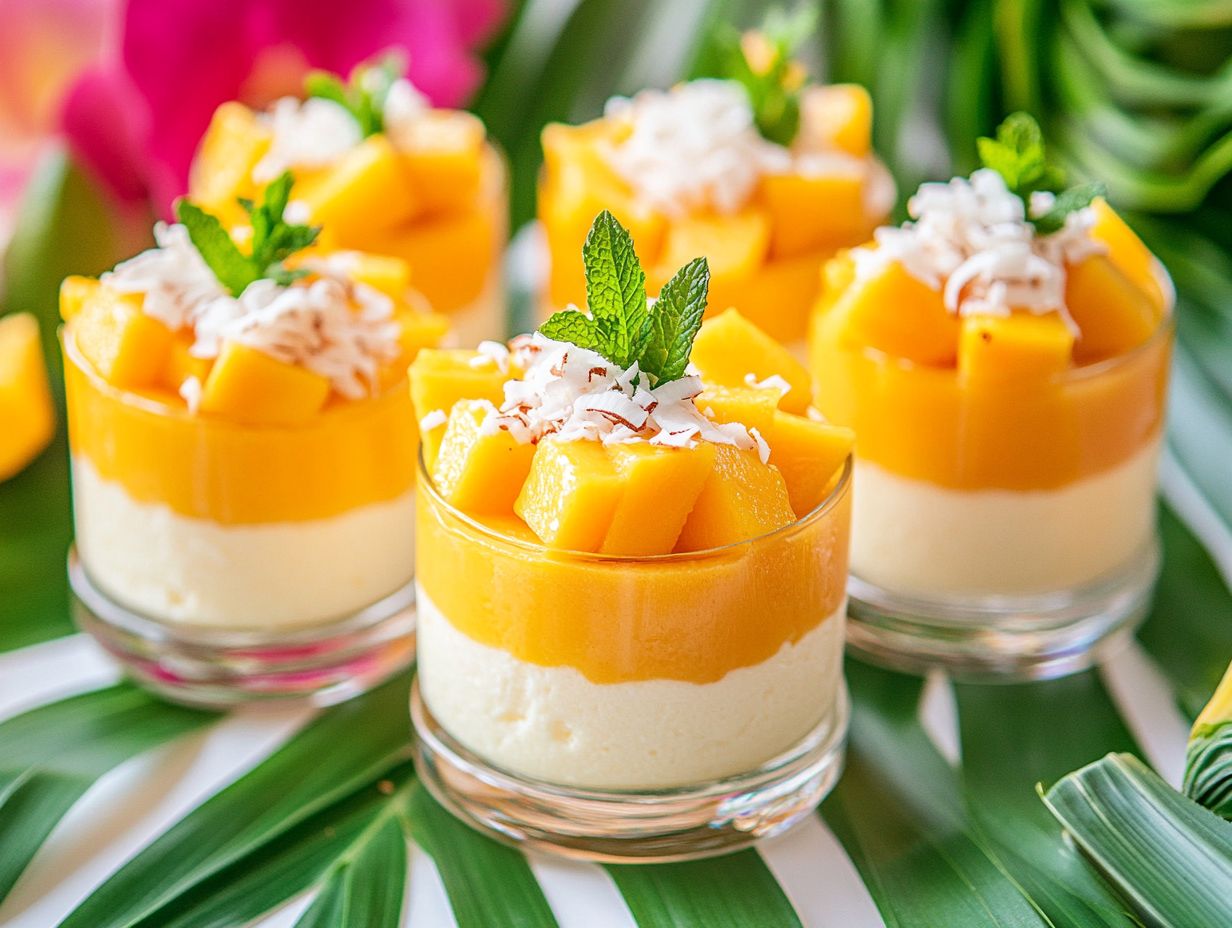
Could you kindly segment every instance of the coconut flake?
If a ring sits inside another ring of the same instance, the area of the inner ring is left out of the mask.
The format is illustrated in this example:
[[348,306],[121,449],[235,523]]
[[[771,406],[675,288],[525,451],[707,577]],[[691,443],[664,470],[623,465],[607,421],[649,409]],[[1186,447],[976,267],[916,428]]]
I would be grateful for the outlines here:
[[116,293],[143,295],[142,310],[174,330],[187,326],[196,307],[203,303],[225,296],[226,292],[192,243],[184,225],[159,222],[154,226],[154,235],[157,245],[119,264],[111,271],[101,275],[100,281],[103,286]]
[[423,416],[419,421],[419,426],[421,433],[428,433],[446,424],[448,420],[448,415],[444,410],[438,409],[430,412]]
[[754,440],[759,457],[763,464],[768,464],[770,456],[770,447],[759,430],[755,427],[750,427],[747,432]]
[[785,378],[777,374],[771,375],[759,381],[754,373],[748,373],[745,377],[745,381],[751,388],[758,389],[776,389],[782,397],[786,395],[791,391],[791,386]]
[[199,378],[195,375],[190,375],[180,385],[178,392],[185,402],[189,411],[195,413],[199,407],[203,390],[203,386]]
[[510,351],[507,346],[497,341],[486,340],[479,343],[477,350],[478,354],[468,362],[471,367],[482,367],[493,363],[502,374],[507,374],[510,366]]
[[252,173],[253,179],[260,184],[269,183],[286,171],[296,168],[318,168],[332,164],[362,140],[361,130],[353,115],[344,107],[331,100],[313,97],[303,100],[293,97],[284,97],[277,100],[261,118],[272,131],[272,139],[268,151],[254,167]]

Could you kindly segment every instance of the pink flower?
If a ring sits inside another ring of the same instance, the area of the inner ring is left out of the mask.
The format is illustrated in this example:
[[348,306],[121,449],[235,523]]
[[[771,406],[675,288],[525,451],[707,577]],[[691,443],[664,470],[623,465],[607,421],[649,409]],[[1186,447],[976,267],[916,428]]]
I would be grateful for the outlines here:
[[362,59],[395,46],[409,54],[409,79],[438,106],[460,106],[474,90],[483,73],[471,50],[491,33],[504,14],[504,0],[354,0],[342,5],[333,0],[129,0],[123,22],[123,38],[115,59],[82,75],[70,92],[64,108],[64,127],[75,152],[114,192],[127,199],[148,198],[162,211],[186,188],[189,161],[217,105],[234,98],[258,107],[278,96],[298,92],[304,71],[313,66],[345,74]]

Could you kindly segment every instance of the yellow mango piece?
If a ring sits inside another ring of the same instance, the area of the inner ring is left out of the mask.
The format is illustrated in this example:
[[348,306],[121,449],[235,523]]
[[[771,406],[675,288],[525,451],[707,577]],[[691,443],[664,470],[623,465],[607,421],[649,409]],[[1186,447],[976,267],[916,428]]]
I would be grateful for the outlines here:
[[1159,325],[1159,316],[1151,298],[1104,255],[1093,255],[1066,269],[1065,303],[1080,332],[1073,350],[1075,363],[1086,364],[1124,354],[1148,340]]
[[783,378],[791,389],[779,399],[779,407],[789,412],[804,413],[811,401],[811,381],[805,368],[788,350],[732,308],[703,323],[693,345],[691,360],[707,384],[731,387],[747,387],[749,373],[758,382],[775,375]]
[[807,332],[808,320],[820,287],[820,258],[815,252],[791,258],[769,260],[752,275],[742,279],[712,279],[707,308],[717,311],[732,307],[738,308],[741,314],[776,340],[788,344],[802,340]]
[[807,87],[800,96],[801,122],[795,145],[806,149],[834,148],[859,158],[867,157],[871,148],[872,116],[872,102],[868,92],[863,86],[852,84]]
[[1157,275],[1157,260],[1147,246],[1103,198],[1098,198],[1090,204],[1096,220],[1090,231],[1091,236],[1107,248],[1107,257],[1124,275],[1144,292],[1161,315],[1167,308],[1168,301]]
[[428,217],[383,234],[379,241],[371,240],[371,245],[403,259],[410,267],[415,288],[423,293],[437,312],[449,313],[461,309],[479,297],[487,281],[489,271],[498,259],[497,220],[489,208],[481,206],[461,212]]
[[426,348],[420,350],[409,369],[411,394],[416,416],[421,419],[434,411],[449,412],[457,401],[463,399],[486,400],[498,406],[504,401],[504,385],[511,375],[501,371],[498,365],[489,358],[474,350]]
[[893,356],[932,366],[951,366],[956,361],[960,326],[958,316],[947,311],[941,293],[914,277],[899,262],[890,262],[875,276],[855,280],[829,310],[839,317],[845,340],[852,344],[875,348]]
[[95,298],[99,293],[102,283],[96,278],[73,275],[65,278],[62,282],[59,294],[59,306],[61,319],[66,322],[78,315],[85,304]]
[[514,505],[514,510],[546,546],[561,549],[596,553],[604,543],[626,483],[602,444],[584,440],[564,442],[547,439],[538,443],[527,479]]
[[308,206],[312,223],[324,226],[340,241],[358,243],[370,240],[374,233],[406,223],[417,215],[421,207],[403,160],[386,137],[379,134],[368,137],[330,166],[302,173],[291,193],[292,201],[303,201]]
[[969,382],[1006,382],[1027,383],[1045,380],[1063,373],[1070,366],[1075,340],[1072,332],[1057,311],[1042,315],[1024,311],[1016,311],[1008,317],[975,315],[962,318],[958,365],[960,375]]
[[418,119],[402,144],[402,152],[413,184],[424,212],[457,211],[472,205],[479,194],[486,134],[482,122],[470,113],[448,110],[433,110]]
[[26,313],[16,313],[0,318],[0,481],[5,480],[19,472],[51,442],[55,428],[55,416],[36,316]]
[[395,300],[404,299],[411,284],[412,276],[411,267],[403,258],[375,253],[354,251],[347,253],[348,275],[355,282],[364,284],[385,294]]
[[814,175],[795,174],[767,174],[761,180],[761,191],[770,219],[769,255],[773,258],[785,258],[851,243],[867,236],[876,223],[868,218],[864,203],[865,189],[863,170],[858,167],[848,171]]
[[777,468],[761,462],[756,451],[739,449],[729,445],[714,445],[715,461],[714,468],[686,521],[676,545],[676,551],[698,551],[752,539],[789,524],[795,520],[784,478]]
[[482,429],[484,418],[496,408],[485,400],[460,400],[454,406],[449,416],[432,471],[434,484],[444,499],[464,512],[478,514],[513,514],[513,506],[527,478],[535,453],[536,445],[517,442],[508,431],[501,430],[486,435]]
[[813,510],[826,498],[854,444],[854,432],[848,428],[776,410],[772,427],[764,434],[771,449],[769,462],[780,470],[786,484],[791,506],[797,517],[801,518]]
[[191,354],[190,350],[196,337],[188,330],[174,334],[168,349],[162,381],[164,386],[173,392],[178,392],[183,383],[191,377],[195,377],[203,386],[206,381],[213,366],[213,359],[197,357]]
[[608,445],[606,451],[624,483],[623,491],[600,549],[601,553],[630,556],[648,556],[672,553],[688,515],[714,467],[714,445],[700,442],[694,448],[666,448],[644,442]]
[[270,148],[272,132],[248,106],[232,101],[222,104],[215,112],[203,138],[190,170],[189,197],[207,211],[220,215],[228,225],[246,215],[236,202],[239,197],[253,198],[259,187],[252,179],[252,170]]
[[300,366],[286,363],[253,348],[234,342],[226,342],[204,384],[199,410],[240,423],[259,426],[285,426],[303,423],[320,411],[329,395],[331,386],[327,378]]
[[695,405],[708,417],[721,424],[738,423],[750,428],[756,428],[764,436],[768,436],[782,394],[779,390],[770,388],[734,387],[715,385],[706,385],[702,394],[695,399]]
[[770,238],[770,220],[764,211],[754,208],[748,208],[732,214],[699,213],[671,219],[667,226],[657,266],[648,273],[648,281],[656,292],[677,270],[698,257],[707,258],[712,280],[741,279],[751,276],[765,261]]
[[166,365],[173,335],[165,325],[141,311],[141,296],[115,293],[103,286],[95,298],[84,304],[73,320],[71,327],[76,346],[83,356],[106,381],[118,387],[132,389],[152,386],[159,381]]

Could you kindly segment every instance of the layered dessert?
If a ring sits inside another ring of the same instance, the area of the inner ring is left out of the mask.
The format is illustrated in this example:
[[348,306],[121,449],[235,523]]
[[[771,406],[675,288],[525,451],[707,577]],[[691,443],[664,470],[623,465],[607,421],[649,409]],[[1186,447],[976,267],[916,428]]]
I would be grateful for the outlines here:
[[0,318],[0,424],[0,481],[6,480],[19,472],[50,443],[55,431],[55,413],[47,375],[37,319],[29,313],[15,313]]
[[1066,188],[1044,156],[1038,129],[1028,117],[1017,116],[980,147],[986,167],[944,184],[924,184],[909,203],[911,222],[877,231],[872,242],[836,257],[825,269],[826,286],[815,313],[811,350],[817,405],[830,419],[855,428],[857,494],[853,519],[852,572],[862,580],[898,594],[927,599],[1050,594],[1090,587],[1133,567],[1153,543],[1156,465],[1162,429],[1171,332],[1171,288],[1157,260],[1094,188]]
[[539,188],[539,215],[546,237],[551,265],[543,301],[548,311],[585,301],[585,280],[576,258],[595,213],[607,208],[630,230],[647,269],[647,287],[654,295],[678,267],[697,254],[708,257],[711,274],[710,308],[716,313],[734,306],[761,329],[802,353],[810,310],[818,292],[821,265],[840,248],[862,243],[888,215],[896,196],[890,176],[870,151],[871,103],[866,90],[856,85],[822,86],[808,83],[802,68],[793,58],[790,38],[752,31],[733,40],[709,75],[665,90],[647,90],[633,97],[609,100],[602,118],[577,126],[550,124],[543,132],[544,165]]
[[433,310],[450,317],[450,338],[462,346],[506,334],[500,261],[507,232],[507,177],[503,159],[487,140],[483,122],[468,112],[435,108],[403,75],[403,61],[390,56],[358,67],[346,82],[331,74],[316,71],[306,78],[304,97],[281,97],[263,112],[236,102],[225,103],[215,113],[191,169],[189,197],[230,226],[246,224],[241,202],[285,171],[292,171],[297,181],[290,207],[296,220],[321,225],[330,248],[396,257],[411,267],[413,288],[424,295]]
[[702,325],[707,275],[705,260],[691,261],[650,301],[626,231],[608,214],[601,215],[588,239],[589,313],[571,309],[550,318],[536,333],[472,352],[424,352],[410,370],[423,436],[417,574],[420,692],[429,712],[454,741],[501,771],[567,786],[627,790],[696,784],[757,769],[824,725],[839,727],[849,504],[846,466],[853,436],[809,411],[807,374],[785,349],[734,311]]
[[179,203],[180,223],[155,227],[156,245],[98,278],[68,278],[60,291],[78,555],[93,584],[113,601],[142,616],[177,625],[265,631],[301,627],[346,617],[408,585],[412,574],[416,428],[406,384],[406,367],[422,347],[438,344],[449,320],[423,311],[407,297],[408,268],[394,259],[349,253],[341,258],[312,248],[317,230],[285,221],[292,177],[283,174],[250,207],[251,236],[243,249],[224,232],[220,221],[189,201]]

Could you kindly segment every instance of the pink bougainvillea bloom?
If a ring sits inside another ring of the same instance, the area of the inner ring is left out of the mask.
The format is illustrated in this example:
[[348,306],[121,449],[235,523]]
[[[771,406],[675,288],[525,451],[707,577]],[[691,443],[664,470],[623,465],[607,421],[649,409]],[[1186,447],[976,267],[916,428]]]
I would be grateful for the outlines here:
[[304,71],[312,67],[345,73],[362,60],[390,48],[402,48],[409,56],[409,79],[438,106],[463,105],[483,76],[473,48],[488,36],[504,14],[504,0],[354,0],[342,6],[332,0],[128,0],[118,60],[84,75],[70,94],[64,113],[65,128],[76,151],[116,192],[126,197],[150,197],[160,210],[185,189],[189,162],[215,108],[225,100],[240,99],[256,107],[299,89]]

